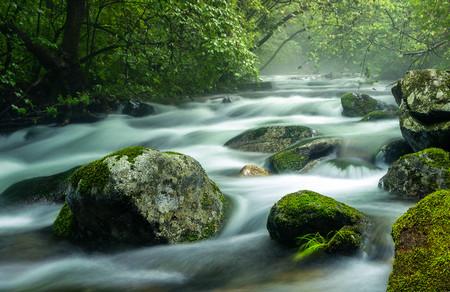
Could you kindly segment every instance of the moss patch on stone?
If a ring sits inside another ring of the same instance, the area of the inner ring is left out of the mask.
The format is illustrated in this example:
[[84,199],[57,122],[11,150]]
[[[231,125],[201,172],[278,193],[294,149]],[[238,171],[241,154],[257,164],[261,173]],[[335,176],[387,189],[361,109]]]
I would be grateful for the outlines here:
[[372,121],[377,120],[390,119],[397,118],[398,116],[398,111],[386,110],[375,110],[377,111],[373,111],[365,115],[361,120],[362,121]]
[[124,156],[127,156],[127,160],[131,163],[133,163],[134,162],[136,157],[140,156],[147,148],[142,146],[131,146],[119,150],[110,154],[109,154],[103,158],[103,160],[109,157],[117,156],[115,158],[119,159]]
[[450,190],[439,190],[427,196],[416,205],[399,218],[393,226],[392,233],[395,244],[395,257],[393,270],[390,276],[387,291],[391,292],[398,291],[448,291],[450,287],[450,198]]
[[107,164],[101,159],[92,162],[86,165],[81,167],[74,172],[70,178],[70,181],[73,187],[78,187],[80,194],[84,195],[89,193],[93,189],[102,190],[108,182],[110,175],[110,171]]
[[53,233],[56,237],[61,238],[66,238],[66,239],[71,237],[73,233],[74,223],[74,216],[68,204],[66,203],[65,202],[59,213],[54,223],[53,224]]
[[270,162],[272,167],[275,172],[282,172],[286,170],[298,170],[303,168],[308,162],[308,158],[302,155],[297,154],[294,150],[287,150],[289,151],[284,151],[277,153],[270,157]]

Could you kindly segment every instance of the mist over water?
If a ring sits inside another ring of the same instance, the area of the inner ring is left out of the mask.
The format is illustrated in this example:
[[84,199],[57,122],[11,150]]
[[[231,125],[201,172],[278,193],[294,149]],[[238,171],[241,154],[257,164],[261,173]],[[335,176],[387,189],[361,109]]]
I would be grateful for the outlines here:
[[[197,159],[232,202],[233,208],[227,223],[222,232],[217,238],[200,242],[170,246],[158,246],[104,253],[89,253],[66,242],[58,242],[51,237],[49,229],[60,207],[54,204],[39,204],[0,208],[0,291],[29,290],[35,291],[52,290],[58,291],[90,289],[110,291],[136,290],[146,291],[156,288],[172,290],[209,290],[215,288],[269,291],[384,291],[390,270],[393,248],[389,233],[392,222],[409,207],[409,203],[390,200],[390,195],[378,189],[378,181],[386,172],[386,166],[374,163],[374,158],[380,146],[400,135],[397,119],[372,122],[359,122],[359,118],[348,118],[341,115],[340,94],[358,89],[360,80],[353,78],[327,80],[294,76],[272,76],[264,78],[275,83],[272,90],[231,94],[232,103],[223,103],[219,95],[175,107],[156,105],[157,114],[137,119],[115,113],[99,123],[70,125],[62,128],[40,126],[22,130],[7,136],[0,136],[0,192],[13,183],[27,178],[53,174],[93,160],[124,146],[141,145],[184,153]],[[340,257],[313,264],[296,264],[291,261],[292,251],[286,251],[270,240],[265,224],[270,207],[284,195],[303,189],[313,190],[351,205],[372,217],[374,224],[366,252],[350,257]],[[321,162],[308,172],[250,178],[238,177],[239,169],[250,163],[263,166],[268,154],[239,152],[222,146],[227,140],[248,129],[266,125],[304,125],[316,130],[319,135],[342,137],[346,144],[339,158],[358,162],[344,168],[337,167],[332,160]],[[394,103],[387,81],[361,87],[360,91],[388,103]]]

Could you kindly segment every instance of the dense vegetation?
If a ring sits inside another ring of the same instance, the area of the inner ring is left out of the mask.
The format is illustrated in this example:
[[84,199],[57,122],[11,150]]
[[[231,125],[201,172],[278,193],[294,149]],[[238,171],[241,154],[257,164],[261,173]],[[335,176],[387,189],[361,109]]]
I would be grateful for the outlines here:
[[[240,83],[255,81],[259,70],[268,67],[270,73],[281,65],[292,64],[308,73],[334,65],[341,70],[364,72],[366,76],[397,77],[410,66],[448,66],[449,52],[450,3],[444,0],[381,0],[367,1],[345,0],[293,1],[275,0],[193,0],[139,1],[117,0],[4,0],[0,5],[0,121],[29,118],[33,122],[44,117],[43,122],[75,112],[106,111],[114,107],[119,100],[136,99],[170,103],[178,101],[182,97],[217,91],[231,90]],[[274,58],[277,65],[270,67]]]

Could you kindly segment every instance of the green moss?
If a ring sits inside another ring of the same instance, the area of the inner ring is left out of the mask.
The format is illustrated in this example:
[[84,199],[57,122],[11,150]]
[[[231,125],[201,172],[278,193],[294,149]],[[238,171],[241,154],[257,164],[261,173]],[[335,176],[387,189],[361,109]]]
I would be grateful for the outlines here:
[[327,253],[332,253],[349,254],[359,249],[362,245],[362,237],[360,232],[354,228],[351,228],[347,226],[342,228],[334,234],[327,244],[326,249]]
[[448,291],[450,287],[450,198],[450,190],[439,190],[427,196],[423,199],[414,207],[408,210],[405,214],[401,216],[393,226],[392,235],[396,245],[393,271],[389,279],[388,287],[387,291]]
[[308,162],[308,158],[302,155],[297,154],[294,150],[287,150],[275,154],[271,156],[269,160],[274,171],[277,172],[282,172],[288,170],[299,170],[303,168]]
[[124,156],[127,156],[127,160],[131,163],[133,163],[136,157],[140,156],[147,148],[142,146],[131,146],[119,150],[110,154],[109,154],[103,158],[103,160],[109,157],[116,156],[117,156],[117,160]]
[[80,194],[84,195],[89,193],[93,189],[102,190],[105,186],[109,180],[110,172],[107,164],[103,162],[103,159],[94,161],[86,165],[81,167],[74,172],[70,178],[70,181],[73,187],[78,187]]
[[61,209],[54,223],[53,224],[53,234],[58,237],[61,238],[70,238],[73,233],[74,223],[74,216],[70,208],[66,202]]
[[210,195],[208,194],[203,194],[201,198],[201,207],[204,209],[209,209],[214,203],[214,202]]
[[[364,218],[361,212],[351,207],[337,201],[332,198],[310,191],[306,190],[290,194],[282,198],[277,204],[278,209],[285,215],[290,222],[294,222],[299,221],[303,222],[309,218],[314,211],[317,217],[336,217],[338,212],[343,213],[350,219],[348,223],[356,223]],[[326,236],[328,234],[322,234]]]
[[398,113],[397,111],[387,110],[375,110],[377,111],[373,111],[365,115],[361,120],[362,121],[369,121],[386,119],[390,119],[398,117]]

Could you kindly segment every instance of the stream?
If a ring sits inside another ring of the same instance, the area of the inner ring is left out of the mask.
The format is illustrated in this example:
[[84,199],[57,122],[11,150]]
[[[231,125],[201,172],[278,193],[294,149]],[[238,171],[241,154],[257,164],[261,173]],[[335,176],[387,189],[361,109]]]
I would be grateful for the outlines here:
[[[0,136],[0,193],[15,182],[32,177],[54,174],[101,157],[110,152],[129,145],[141,145],[184,153],[197,159],[232,202],[233,209],[221,234],[214,239],[180,245],[144,247],[106,253],[88,252],[69,243],[51,238],[50,227],[61,205],[41,203],[16,207],[2,206],[0,210],[0,291],[232,291],[385,291],[388,277],[392,267],[393,245],[390,235],[391,224],[412,205],[408,202],[399,201],[377,187],[378,181],[387,172],[387,166],[373,159],[381,146],[390,140],[401,136],[397,119],[361,123],[359,118],[348,118],[341,115],[340,94],[358,90],[359,82],[358,78],[322,79],[315,76],[266,76],[265,80],[274,82],[271,90],[238,93],[231,95],[232,103],[224,103],[218,95],[177,106],[155,105],[157,114],[140,118],[114,114],[99,122],[91,124],[75,124],[62,127],[38,126],[18,131],[6,136]],[[266,221],[270,207],[284,195],[303,189],[309,189],[334,198],[367,213],[373,221],[366,251],[350,257],[336,257],[315,262],[295,263],[292,259],[292,251],[285,250],[271,240],[266,229]],[[264,125],[302,125],[310,127],[322,135],[341,137],[346,141],[342,159],[360,159],[371,163],[357,164],[344,168],[326,162],[320,163],[307,173],[275,175],[268,177],[239,177],[239,170],[247,163],[263,166],[268,154],[241,152],[222,146],[227,140],[248,129]],[[394,104],[387,81],[361,86],[360,91],[387,103]]]

